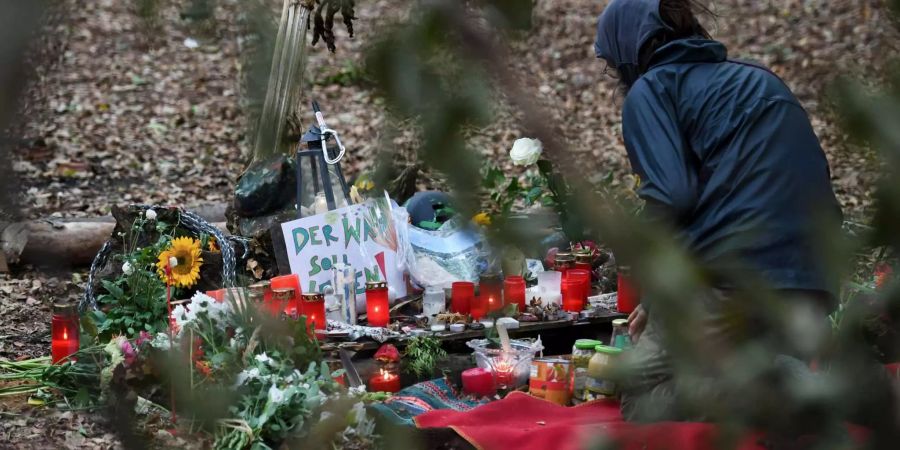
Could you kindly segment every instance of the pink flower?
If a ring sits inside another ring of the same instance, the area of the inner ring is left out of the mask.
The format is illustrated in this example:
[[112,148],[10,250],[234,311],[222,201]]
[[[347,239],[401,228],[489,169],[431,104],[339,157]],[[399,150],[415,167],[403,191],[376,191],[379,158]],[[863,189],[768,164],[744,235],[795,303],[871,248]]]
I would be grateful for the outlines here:
[[125,366],[127,367],[134,363],[137,358],[137,352],[131,344],[127,339],[123,339],[120,344],[120,348],[124,357]]
[[142,346],[143,344],[152,340],[152,335],[149,333],[145,331],[140,331],[138,338],[135,341],[135,345],[138,347]]
[[547,270],[553,270],[555,264],[555,260],[556,256],[559,250],[556,246],[552,248],[548,249],[547,253],[545,257],[544,263]]

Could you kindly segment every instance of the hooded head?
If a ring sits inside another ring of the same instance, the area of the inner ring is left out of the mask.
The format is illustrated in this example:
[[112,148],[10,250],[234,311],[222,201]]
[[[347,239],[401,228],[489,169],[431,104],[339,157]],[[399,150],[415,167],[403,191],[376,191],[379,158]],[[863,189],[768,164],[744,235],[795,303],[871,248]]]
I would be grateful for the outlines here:
[[659,0],[612,0],[604,10],[598,21],[597,32],[594,48],[597,57],[604,59],[609,66],[616,69],[626,86],[630,86],[640,77],[640,55],[642,46],[655,36],[662,32],[670,32],[674,30],[661,18]]

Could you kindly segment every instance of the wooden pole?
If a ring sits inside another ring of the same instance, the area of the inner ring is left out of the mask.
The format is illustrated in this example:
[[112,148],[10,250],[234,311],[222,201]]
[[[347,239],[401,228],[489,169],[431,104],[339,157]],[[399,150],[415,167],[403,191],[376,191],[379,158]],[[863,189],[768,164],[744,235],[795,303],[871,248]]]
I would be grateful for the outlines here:
[[280,152],[287,153],[291,146],[283,140],[288,118],[296,106],[307,61],[306,33],[313,2],[309,0],[283,0],[283,7],[277,35],[264,103],[260,115],[254,140],[253,155],[257,159]]

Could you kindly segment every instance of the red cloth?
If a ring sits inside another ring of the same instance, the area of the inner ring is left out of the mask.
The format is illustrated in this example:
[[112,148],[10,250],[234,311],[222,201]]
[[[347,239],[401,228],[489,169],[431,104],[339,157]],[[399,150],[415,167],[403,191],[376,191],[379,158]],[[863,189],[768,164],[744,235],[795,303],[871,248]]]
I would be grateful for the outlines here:
[[[573,407],[565,407],[519,392],[513,392],[502,400],[489,403],[466,412],[447,410],[434,410],[415,417],[415,423],[419,428],[450,427],[479,450],[535,449],[574,450],[596,448],[595,444],[604,440],[617,442],[621,449],[635,450],[672,449],[715,449],[715,425],[706,423],[666,422],[644,425],[625,422],[620,414],[618,402],[608,400],[596,401]],[[741,450],[765,450],[758,442],[759,434],[750,434],[743,439],[737,448]],[[864,435],[859,429],[850,429],[855,437]]]

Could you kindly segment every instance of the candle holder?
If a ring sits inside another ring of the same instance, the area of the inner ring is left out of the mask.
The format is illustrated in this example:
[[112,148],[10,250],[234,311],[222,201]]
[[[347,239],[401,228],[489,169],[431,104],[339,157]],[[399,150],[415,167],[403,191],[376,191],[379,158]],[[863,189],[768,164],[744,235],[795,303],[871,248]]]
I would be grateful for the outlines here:
[[249,292],[249,297],[250,301],[257,309],[268,308],[268,306],[273,300],[273,292],[271,289],[271,281],[265,280],[248,286]]
[[387,368],[380,368],[369,380],[369,391],[374,392],[387,392],[394,393],[400,391],[401,387],[399,375]]
[[389,323],[389,304],[387,283],[382,281],[366,282],[366,301],[367,319],[370,327],[386,327]]
[[554,270],[562,273],[564,278],[567,270],[574,268],[575,261],[574,256],[570,253],[557,253],[555,257],[554,264]]
[[219,303],[223,302],[225,299],[226,293],[226,289],[220,289],[216,290],[206,291],[205,294],[215,300]]
[[[313,126],[303,136],[295,154],[297,214],[299,219],[304,216],[301,206],[313,203],[312,213],[317,214],[352,204],[349,193],[349,187],[344,177],[339,163],[346,152],[337,132],[326,125],[323,114],[318,103],[313,100],[312,105],[318,126]],[[335,145],[327,144],[333,137]]]
[[563,310],[570,312],[580,312],[583,308],[583,297],[581,292],[582,288],[582,281],[575,277],[565,277],[562,282],[562,298]]
[[70,356],[74,354],[79,350],[80,337],[79,334],[79,320],[76,305],[67,303],[58,303],[53,305],[53,314],[51,320],[51,355],[52,363],[56,364],[66,359],[76,360]]
[[573,278],[580,281],[581,285],[581,292],[583,299],[583,303],[586,304],[591,291],[591,272],[587,270],[577,269],[572,269],[567,272],[567,276],[570,278]]
[[453,282],[451,286],[451,312],[467,315],[471,312],[471,304],[474,297],[475,288],[474,283],[466,281],[461,281],[457,282]]
[[634,310],[640,302],[639,292],[632,280],[630,267],[626,266],[619,266],[617,277],[617,308],[618,312],[628,314],[634,311]]
[[577,252],[574,257],[574,269],[592,271],[592,265],[593,257],[589,249],[588,251]]
[[507,276],[504,281],[504,286],[503,290],[504,294],[504,304],[516,304],[519,312],[521,313],[525,311],[526,303],[526,286],[524,278],[521,276]]
[[503,299],[503,282],[501,276],[495,273],[490,273],[481,275],[479,282],[479,295],[485,303],[487,313],[500,309],[504,306]]
[[306,318],[308,329],[323,330],[327,329],[327,323],[325,311],[325,302],[324,295],[320,293],[304,293],[302,296],[301,308],[302,313]]
[[272,312],[276,316],[283,312],[290,317],[298,317],[302,314],[300,302],[301,290],[299,277],[296,273],[272,278],[270,282],[270,286],[273,291],[279,290],[284,293],[283,289],[292,288],[291,296],[286,302],[279,305],[280,309]]
[[272,317],[288,317],[287,306],[294,297],[295,293],[294,288],[276,288],[272,290],[272,301],[267,305],[267,309]]

